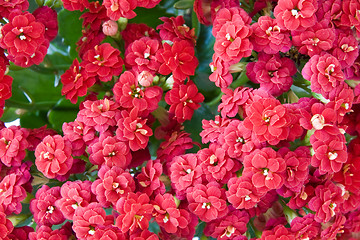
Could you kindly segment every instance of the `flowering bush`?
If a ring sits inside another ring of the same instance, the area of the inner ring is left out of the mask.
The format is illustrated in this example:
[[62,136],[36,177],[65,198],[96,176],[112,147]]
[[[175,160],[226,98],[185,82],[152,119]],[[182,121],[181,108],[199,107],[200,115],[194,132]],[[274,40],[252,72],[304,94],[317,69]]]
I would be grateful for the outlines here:
[[360,32],[360,0],[109,0],[99,1],[77,0],[0,0],[1,27],[0,48],[0,240],[63,240],[72,239],[87,240],[228,239],[241,240],[360,239],[360,58],[359,54]]

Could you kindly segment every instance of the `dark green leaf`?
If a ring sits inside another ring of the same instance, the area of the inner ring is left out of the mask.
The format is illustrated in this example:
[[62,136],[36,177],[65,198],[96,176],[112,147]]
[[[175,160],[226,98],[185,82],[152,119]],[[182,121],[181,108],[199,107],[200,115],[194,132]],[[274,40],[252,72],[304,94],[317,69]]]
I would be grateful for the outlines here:
[[29,128],[33,129],[35,128],[39,128],[43,126],[48,124],[47,117],[47,111],[29,111],[25,113],[20,117],[20,125],[25,128]]
[[140,7],[135,9],[135,11],[137,15],[135,18],[129,20],[129,23],[144,23],[151,27],[155,29],[157,26],[163,23],[159,18],[162,17],[170,17],[174,15],[167,13],[166,9],[159,6],[155,6],[157,7],[151,9],[141,8]]
[[69,100],[66,100],[65,98],[61,98],[55,107],[48,112],[48,119],[52,127],[56,130],[60,132],[62,131],[62,126],[64,122],[69,122],[74,121],[77,115],[78,109],[79,111],[79,106],[77,105],[72,104]]
[[4,109],[4,112],[1,118],[1,121],[6,122],[11,122],[19,118],[19,115],[17,111],[19,109],[15,108],[11,108],[13,107],[8,108],[8,107]]
[[156,233],[156,234],[160,232],[160,228],[158,224],[154,221],[155,222],[149,222],[149,226],[148,230],[151,232]]
[[174,8],[179,9],[183,9],[181,10],[192,8],[193,6],[193,4],[194,0],[181,0],[177,1],[174,5]]

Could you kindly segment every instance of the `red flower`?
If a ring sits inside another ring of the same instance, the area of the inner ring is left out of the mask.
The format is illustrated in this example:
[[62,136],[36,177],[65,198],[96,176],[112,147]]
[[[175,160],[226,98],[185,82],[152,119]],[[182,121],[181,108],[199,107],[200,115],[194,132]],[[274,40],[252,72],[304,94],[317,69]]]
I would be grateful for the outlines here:
[[77,116],[77,120],[83,122],[85,125],[94,127],[96,131],[100,132],[104,132],[110,127],[116,125],[116,121],[120,116],[120,110],[118,110],[119,105],[115,102],[111,101],[106,98],[104,99],[94,101],[88,100],[83,103],[84,108],[79,111]]
[[29,181],[30,180],[30,176],[27,178],[23,178],[20,174],[12,173],[7,173],[9,174],[5,176],[0,183],[0,206],[4,213],[8,215],[12,214],[13,213],[18,214],[22,211],[22,207],[21,202],[22,201],[26,198],[27,194],[25,189],[23,185],[25,179],[25,181]]
[[103,43],[105,44],[97,45],[93,48],[95,49],[91,49],[86,52],[83,57],[83,62],[80,64],[91,77],[95,76],[99,77],[100,81],[107,82],[111,80],[113,76],[118,76],[122,71],[123,60],[121,59],[119,50],[114,48],[108,43]]
[[152,39],[156,39],[161,40],[158,33],[152,28],[143,23],[138,24],[136,23],[128,23],[125,29],[121,33],[123,39],[125,43],[125,49],[130,44],[135,41],[140,39],[143,37],[149,37]]
[[318,185],[315,190],[316,197],[315,195],[309,202],[309,208],[316,212],[314,218],[317,222],[321,223],[325,223],[327,222],[340,211],[338,205],[344,201],[341,189],[331,182],[327,181],[324,185]]
[[284,181],[283,173],[286,169],[286,164],[284,160],[279,153],[275,152],[272,148],[267,147],[260,149],[262,150],[257,149],[253,152],[245,157],[244,162],[243,161],[244,167],[243,174],[249,173],[253,174],[251,178],[253,183],[256,188],[260,188],[264,187],[268,189],[268,190],[280,188],[283,185]]
[[262,142],[267,141],[269,144],[274,145],[278,144],[281,140],[285,140],[289,135],[289,125],[291,121],[287,113],[287,110],[278,100],[269,98],[262,98],[257,101],[252,103],[249,107],[246,108],[246,112],[247,116],[243,122],[245,127],[251,130],[255,133],[257,138]]
[[96,81],[95,77],[91,77],[82,67],[80,70],[80,66],[79,63],[77,59],[75,59],[70,67],[65,73],[61,75],[61,81],[63,85],[63,87],[61,91],[62,94],[74,104],[77,102],[78,97],[85,96],[87,92],[87,89],[94,85]]
[[294,31],[292,35],[292,40],[294,45],[298,48],[300,53],[308,55],[311,57],[315,55],[320,55],[322,51],[326,51],[331,49],[335,40],[335,32],[334,28],[330,28],[326,22],[327,21],[321,21],[320,23],[316,23],[313,27],[307,28],[306,31]]
[[291,47],[291,43],[290,36],[289,32],[285,29],[281,29],[277,24],[276,20],[271,18],[270,16],[260,16],[257,22],[250,26],[253,31],[252,35],[250,36],[250,40],[253,45],[255,51],[259,52],[263,51],[267,54],[276,54],[280,51],[283,52],[287,52]]
[[235,177],[231,178],[228,182],[228,190],[226,194],[228,202],[236,209],[250,209],[259,203],[261,198],[265,195],[265,192],[260,189],[256,188],[253,184],[249,175],[244,175],[239,178]]
[[106,226],[100,226],[97,228],[96,229],[94,235],[90,236],[88,236],[87,240],[125,240],[127,239],[125,234],[121,233],[118,228],[110,225]]
[[82,181],[78,180],[74,182],[69,181],[62,185],[60,191],[61,197],[55,202],[55,206],[61,211],[66,219],[73,220],[73,218],[75,211],[78,207],[86,207],[89,203],[93,201],[95,197],[91,192],[91,181]]
[[[252,20],[248,14],[244,9],[240,8],[236,2],[237,1],[226,1],[227,3],[224,2],[220,4],[223,6],[215,6],[217,7],[214,10],[216,14],[214,14],[215,18],[213,22],[213,28],[212,32],[215,37],[217,35],[216,34],[222,27],[224,25],[228,22],[236,22],[240,23],[242,22],[247,25],[249,26]],[[212,1],[213,3],[218,2],[219,5],[220,1]],[[218,7],[222,8],[218,11],[217,9]]]
[[29,240],[68,240],[70,236],[69,235],[66,231],[66,230],[61,228],[61,229],[52,230],[51,227],[44,225],[37,227],[36,232],[33,232],[29,233]]
[[148,196],[152,196],[152,195],[156,196],[159,194],[164,194],[165,192],[165,186],[163,182],[159,179],[163,172],[163,169],[162,164],[157,161],[149,160],[146,165],[147,166],[142,167],[141,172],[136,177],[138,185],[140,191],[147,194]]
[[167,193],[163,195],[158,194],[152,202],[154,209],[154,214],[155,220],[159,225],[160,227],[164,228],[166,232],[171,233],[176,233],[179,228],[185,228],[189,223],[187,219],[182,215],[186,215],[186,210],[182,209],[178,209],[174,198],[171,194]]
[[126,18],[129,19],[133,18],[137,15],[136,14],[133,10],[138,6],[137,0],[104,0],[103,4],[106,8],[107,10],[107,14],[110,19],[116,21],[120,19],[120,17]]
[[277,5],[274,10],[274,15],[276,19],[278,24],[281,28],[285,28],[289,30],[298,30],[300,31],[312,26],[316,23],[316,18],[315,13],[318,8],[317,1],[313,0],[279,0]]
[[105,39],[106,35],[102,32],[101,28],[96,29],[88,28],[84,28],[86,29],[82,30],[82,35],[76,44],[77,46],[76,50],[78,51],[80,58],[82,58],[86,52],[95,48],[95,46],[101,44],[101,42]]
[[130,235],[130,240],[159,240],[159,238],[155,233],[148,231],[150,230],[145,229],[142,231],[138,231]]
[[310,213],[303,217],[298,217],[294,218],[291,222],[291,231],[297,235],[294,235],[298,238],[304,238],[308,237],[310,239],[317,237],[320,233],[321,225],[317,222],[314,219],[314,215]]
[[33,12],[33,14],[37,22],[44,24],[45,28],[45,37],[48,41],[52,41],[57,35],[58,33],[58,29],[57,12],[53,9],[47,6],[43,6],[38,8]]
[[358,42],[350,30],[348,31],[336,30],[336,36],[332,52],[331,53],[335,58],[339,60],[340,63],[342,68],[344,68],[352,66],[359,55]]
[[270,230],[267,230],[263,231],[263,232],[260,239],[263,240],[271,240],[276,239],[287,240],[291,240],[295,239],[295,238],[294,234],[290,233],[292,232],[286,228],[285,227],[284,225],[277,225],[274,229]]
[[110,136],[106,134],[101,134],[101,135],[97,142],[94,143],[89,146],[89,151],[90,155],[89,158],[90,162],[94,164],[99,166],[104,165],[109,166],[107,167],[117,166],[124,169],[130,164],[131,160],[131,156],[129,148],[124,142],[119,141],[116,137]]
[[7,236],[12,240],[25,240],[29,239],[29,234],[32,232],[34,232],[34,229],[32,227],[26,226],[22,226],[24,227],[15,227],[11,233]]
[[83,11],[87,6],[88,8],[89,4],[88,0],[62,0],[62,1],[64,8],[70,11],[74,11],[76,10]]
[[3,240],[9,239],[8,236],[12,231],[13,231],[14,227],[11,221],[10,220],[5,217],[7,217],[6,214],[1,210],[4,210],[0,208],[0,230],[1,228],[0,235],[0,239],[5,239]]
[[214,120],[207,120],[203,119],[202,121],[202,125],[203,131],[199,134],[202,138],[202,143],[206,143],[211,142],[217,143],[219,140],[219,136],[224,133],[225,128],[231,123],[231,120],[226,118],[222,118],[218,115],[216,115]]
[[356,31],[357,36],[360,37],[360,23],[359,16],[360,4],[358,1],[354,0],[345,0],[343,1],[342,2],[342,7],[341,24],[350,28],[350,27],[354,27]]
[[[41,47],[43,44],[48,46],[48,42],[46,41],[44,36],[45,32],[45,28],[43,24],[36,21],[34,16],[28,12],[23,12],[22,14],[20,10],[15,10],[10,13],[9,18],[9,23],[5,24],[1,29],[1,33],[3,37],[1,38],[0,45],[3,48],[7,50],[11,58],[21,58],[25,57],[27,61],[19,65],[28,65],[29,59],[34,58],[38,51],[41,51]],[[37,63],[38,65],[41,61]]]
[[5,18],[9,18],[9,14],[13,11],[17,9],[23,11],[27,10],[29,6],[29,2],[25,0],[15,0],[7,1],[3,0],[0,4],[0,15]]
[[125,56],[125,61],[128,67],[137,72],[148,71],[152,73],[156,73],[160,67],[160,63],[155,56],[157,52],[161,47],[160,41],[156,39],[152,39],[148,37],[143,37],[142,39],[136,40],[129,45],[126,49]]
[[249,91],[249,88],[245,87],[238,87],[234,89],[234,90],[226,88],[227,89],[221,89],[224,94],[221,98],[221,102],[218,107],[218,111],[221,112],[221,116],[224,118],[225,117],[234,117],[238,114],[240,110],[239,107],[245,105],[250,97]]
[[350,192],[358,192],[360,188],[360,175],[356,173],[360,172],[360,156],[357,156],[351,153],[348,153],[348,158],[347,160],[340,171],[335,173],[333,177],[333,181],[340,183],[346,187]]
[[162,95],[162,90],[159,86],[146,87],[139,85],[138,79],[142,75],[137,75],[129,71],[125,71],[120,77],[119,81],[114,85],[113,90],[115,97],[116,102],[120,104],[121,107],[129,109],[133,109],[135,106],[140,112],[144,112],[145,116],[149,112],[151,112],[158,108],[158,104],[161,99]]
[[130,192],[134,192],[135,188],[135,183],[130,173],[125,171],[121,168],[117,166],[110,167],[103,165],[100,169],[98,173],[99,179],[94,182],[91,187],[94,194],[95,194],[98,201],[103,207],[108,207],[112,204],[114,207],[117,201],[122,197],[127,195]]
[[247,70],[246,74],[252,82],[260,84],[260,88],[266,91],[274,96],[278,96],[285,92],[289,91],[292,85],[293,81],[292,76],[296,74],[297,70],[294,62],[290,59],[286,57],[282,57],[278,54],[274,55],[270,55],[262,53],[259,53],[257,62],[252,62],[248,64],[246,70]]
[[148,143],[150,137],[153,133],[150,127],[146,125],[147,119],[142,119],[138,114],[138,108],[133,108],[129,113],[125,110],[121,112],[122,118],[120,118],[117,124],[118,127],[116,131],[116,137],[121,141],[129,142],[129,146],[132,151],[136,151],[140,149],[145,149]]
[[176,81],[184,81],[188,77],[195,74],[195,70],[198,64],[198,60],[195,56],[194,46],[185,40],[183,40],[174,42],[172,46],[167,43],[164,43],[163,50],[158,51],[156,57],[158,61],[162,63],[159,69],[159,73],[163,75],[167,75],[171,73]]
[[35,163],[39,171],[43,173],[47,178],[54,178],[58,176],[62,176],[68,173],[71,168],[73,163],[73,159],[71,155],[71,145],[69,142],[65,142],[63,138],[59,135],[49,136],[45,137],[41,143],[36,147],[35,154],[36,159]]
[[105,210],[101,207],[99,203],[94,202],[84,207],[78,207],[75,212],[73,219],[73,229],[76,234],[76,237],[80,239],[87,239],[91,237],[95,234],[99,227],[111,225],[113,224],[113,215],[107,216]]
[[215,83],[216,86],[222,88],[227,88],[232,83],[233,79],[233,78],[230,72],[230,63],[227,61],[225,61],[218,56],[217,54],[213,54],[213,61],[209,65],[211,69],[212,73],[209,77],[209,80]]
[[147,229],[149,225],[149,221],[151,220],[153,209],[153,205],[149,203],[150,201],[149,197],[145,194],[129,192],[127,196],[120,198],[116,204],[116,209],[120,214],[116,219],[115,225],[124,233],[129,232],[127,231],[133,232],[138,229],[142,230]]
[[55,201],[61,198],[60,191],[60,187],[53,187],[51,188],[44,184],[36,193],[35,198],[30,201],[30,210],[34,216],[35,222],[40,225],[48,225],[48,226],[60,224],[65,220],[61,210],[55,206]]
[[202,94],[198,92],[198,90],[196,86],[193,82],[189,80],[186,85],[175,84],[173,88],[165,95],[165,100],[170,106],[169,112],[175,114],[175,117],[178,122],[181,123],[192,118],[194,111],[200,107],[200,103],[204,101],[204,98]]
[[30,133],[25,129],[14,126],[8,128],[4,128],[0,130],[0,158],[2,163],[9,167],[21,166],[21,162],[24,158],[26,154],[25,150],[28,146],[28,143],[26,139]]
[[159,34],[162,40],[168,40],[172,42],[180,41],[181,40],[186,40],[190,42],[188,43],[195,43],[196,39],[195,32],[195,28],[191,29],[187,26],[186,25],[183,16],[179,16],[175,17],[160,17],[160,19],[165,23],[158,25],[156,29],[159,30]]
[[208,222],[224,216],[228,213],[228,208],[226,204],[225,195],[225,189],[221,189],[219,184],[215,182],[211,182],[206,185],[199,184],[192,188],[187,191],[187,199],[189,203],[189,210],[199,217],[201,221]]

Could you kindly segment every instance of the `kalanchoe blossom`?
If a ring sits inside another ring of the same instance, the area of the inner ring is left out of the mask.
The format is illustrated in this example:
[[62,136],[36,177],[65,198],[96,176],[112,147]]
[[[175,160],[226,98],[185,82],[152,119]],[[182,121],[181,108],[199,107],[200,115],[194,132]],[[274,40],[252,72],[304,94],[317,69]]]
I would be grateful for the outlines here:
[[283,185],[284,181],[283,173],[286,169],[286,165],[285,161],[281,156],[281,155],[271,148],[267,147],[261,149],[257,149],[253,152],[245,157],[244,162],[243,161],[244,167],[243,174],[252,174],[251,180],[255,187],[260,188],[266,187],[268,190],[280,188]]
[[45,28],[45,38],[49,41],[51,41],[57,36],[58,32],[58,27],[57,12],[53,9],[47,6],[43,6],[38,8],[33,12],[33,14],[36,20],[37,21],[44,24]]
[[276,54],[280,51],[283,52],[287,52],[291,47],[290,34],[285,28],[281,28],[277,25],[276,20],[268,16],[262,16],[257,20],[259,21],[250,26],[253,32],[250,38],[251,43],[253,44],[254,50],[258,52],[263,51],[267,54]]
[[216,115],[214,120],[207,120],[203,119],[202,121],[202,125],[203,131],[199,134],[202,138],[202,143],[206,143],[211,142],[217,143],[219,140],[219,136],[224,133],[225,128],[231,123],[230,119],[225,118],[221,118],[220,115]]
[[302,239],[307,238],[312,239],[316,237],[320,234],[321,225],[317,222],[314,219],[314,215],[310,213],[303,217],[298,217],[294,218],[291,222],[291,231],[295,233],[295,237],[298,238]]
[[34,229],[32,227],[26,226],[22,226],[24,227],[15,227],[11,233],[7,236],[12,240],[24,240],[29,239],[30,236],[28,235],[32,232],[34,232]]
[[116,219],[115,226],[119,228],[123,233],[129,232],[134,232],[139,229],[143,230],[148,228],[150,219],[151,219],[153,210],[154,208],[152,204],[150,204],[150,200],[147,194],[138,192],[137,193],[129,192],[127,196],[120,198],[116,204],[116,209],[120,214]]
[[51,227],[44,225],[37,227],[36,232],[33,232],[29,233],[28,239],[31,240],[65,240],[69,239],[70,236],[68,234],[65,229],[59,228],[61,229],[52,230]]
[[102,23],[108,20],[110,20],[109,19],[106,14],[106,8],[98,1],[94,2],[89,2],[89,6],[86,7],[90,10],[89,11],[82,14],[79,19],[83,19],[82,26],[85,28],[90,28],[90,29],[95,31],[99,31],[101,28]]
[[152,39],[156,39],[161,40],[159,34],[152,28],[143,23],[138,23],[140,24],[134,23],[128,23],[125,29],[121,33],[122,37],[125,42],[125,48],[130,44],[135,41],[140,39],[143,37],[149,37]]
[[88,8],[89,4],[88,0],[62,0],[62,1],[64,8],[70,11],[74,11],[76,10],[83,11],[87,6]]
[[81,181],[79,180],[74,182],[67,182],[61,186],[60,192],[61,196],[57,201],[56,199],[55,205],[63,214],[66,219],[73,220],[73,218],[75,211],[78,207],[85,207],[94,200],[95,196],[91,192],[91,181]]
[[61,75],[61,81],[63,85],[63,87],[61,91],[62,94],[74,104],[78,101],[78,97],[85,96],[87,92],[87,89],[94,85],[96,81],[96,80],[94,76],[90,76],[87,71],[86,72],[84,68],[80,68],[80,65],[77,59],[75,59],[70,67],[65,73]]
[[146,165],[141,169],[141,173],[140,173],[136,176],[137,184],[138,182],[138,187],[141,192],[145,193],[149,196],[160,194],[164,194],[165,192],[165,187],[164,183],[160,180],[160,177],[163,172],[163,169],[162,164],[157,161],[149,160]]
[[10,126],[9,128],[4,128],[0,130],[0,159],[3,164],[9,167],[13,167],[20,166],[21,162],[24,158],[26,154],[25,150],[28,146],[28,143],[26,139],[30,133],[25,129],[14,126]]
[[191,29],[187,26],[186,25],[183,16],[179,16],[175,17],[160,17],[160,18],[164,23],[157,26],[157,30],[160,30],[159,34],[162,40],[167,40],[173,42],[179,41],[182,40],[186,40],[193,44],[196,40],[195,33],[195,28]]
[[212,32],[215,37],[216,33],[222,28],[222,26],[228,22],[235,22],[239,23],[243,22],[245,25],[249,26],[251,22],[251,18],[250,17],[245,10],[239,7],[233,7],[237,4],[235,0],[233,3],[234,5],[230,7],[225,7],[220,9],[216,14],[216,16],[213,23],[213,28]]
[[135,183],[130,173],[125,171],[121,168],[117,166],[110,167],[103,165],[100,169],[98,173],[99,178],[94,182],[91,187],[93,193],[95,194],[98,201],[103,207],[110,207],[110,205],[115,206],[117,201],[122,197],[127,195],[127,193],[135,191]]
[[334,42],[334,46],[332,51],[331,52],[332,55],[338,59],[340,63],[342,68],[344,68],[352,66],[356,59],[359,55],[358,41],[356,39],[351,33],[351,31],[345,31],[337,30],[336,33],[336,41]]
[[138,7],[149,8],[153,8],[162,0],[137,0]]
[[351,27],[355,28],[357,37],[360,37],[360,22],[359,17],[360,3],[356,0],[346,0],[342,1],[342,6],[341,25],[346,26],[350,28]]
[[94,30],[90,28],[86,28],[82,30],[82,36],[76,44],[77,46],[77,48],[76,48],[79,54],[80,58],[82,58],[87,51],[93,49],[96,45],[100,45],[103,40],[105,39],[106,35],[102,32],[101,28],[96,29]]
[[126,18],[129,19],[133,18],[137,15],[136,14],[133,10],[137,7],[137,1],[135,0],[105,0],[103,3],[107,11],[107,16],[112,20],[116,21],[120,19],[120,17]]
[[281,58],[279,54],[271,55],[260,53],[258,56],[258,61],[249,63],[246,68],[247,72],[246,73],[250,80],[256,83],[260,83],[260,88],[268,92],[274,96],[278,96],[285,92],[289,91],[292,84],[293,83],[292,76],[295,75],[297,70],[294,62],[290,59],[285,57]]
[[29,2],[26,0],[12,0],[10,1],[1,1],[0,6],[0,16],[6,18],[8,18],[10,13],[15,10],[18,9],[22,11],[23,11],[27,10],[29,6]]
[[195,70],[199,62],[196,57],[194,47],[192,44],[185,40],[180,40],[182,41],[177,41],[172,44],[172,46],[167,43],[163,43],[163,48],[157,52],[156,57],[161,64],[159,69],[159,73],[163,75],[168,75],[172,73],[175,81],[179,81],[182,82],[188,77],[195,74]]
[[140,149],[145,149],[148,143],[150,137],[153,133],[150,127],[146,125],[148,119],[144,119],[139,116],[138,108],[134,108],[129,112],[125,110],[121,112],[121,117],[117,123],[116,137],[121,141],[128,142],[129,146],[132,151],[136,151]]
[[320,235],[322,239],[336,239],[338,233],[343,233],[344,231],[344,225],[346,221],[346,217],[344,215],[340,214],[339,214],[337,215],[336,215],[333,223],[325,229],[323,230],[322,231]]
[[35,154],[36,159],[35,163],[39,171],[43,173],[47,178],[53,178],[66,175],[72,166],[73,162],[73,159],[71,155],[71,146],[70,142],[66,142],[60,135],[55,135],[53,136],[49,136],[45,137],[41,143],[36,147]]
[[292,34],[292,41],[294,45],[298,48],[300,53],[308,55],[311,57],[315,55],[320,55],[322,51],[326,51],[331,49],[335,40],[335,32],[334,28],[328,27],[327,21],[321,21],[320,23],[316,23],[313,27],[307,28],[306,31],[294,31]]
[[336,182],[340,183],[345,186],[348,191],[351,192],[358,192],[360,188],[360,175],[356,173],[360,172],[360,156],[355,155],[351,153],[348,153],[348,158],[347,160],[340,171],[334,174],[333,179]]
[[209,80],[215,83],[216,86],[222,88],[226,88],[232,83],[233,79],[233,78],[230,72],[230,63],[221,59],[217,54],[213,54],[213,61],[209,65],[212,72],[213,73],[209,76]]
[[316,17],[315,13],[318,7],[318,4],[316,0],[294,0],[290,1],[286,0],[279,0],[277,5],[274,10],[274,15],[277,21],[277,23],[280,27],[285,28],[289,30],[300,30],[298,31],[304,30],[309,27],[312,27],[316,22]]
[[221,112],[221,116],[224,118],[225,117],[234,117],[238,114],[240,110],[239,107],[243,105],[248,101],[249,97],[249,95],[248,88],[238,87],[233,90],[231,89],[221,89],[224,94],[221,98],[222,103],[220,103],[218,107],[218,111]]
[[44,184],[36,193],[35,198],[31,200],[30,205],[30,210],[34,216],[34,219],[37,224],[50,226],[60,224],[66,220],[60,209],[55,205],[55,201],[61,198],[60,191],[60,187],[53,187],[51,188]]
[[107,82],[111,80],[113,76],[118,76],[122,71],[123,60],[120,56],[120,52],[118,49],[114,48],[108,43],[103,43],[105,44],[97,45],[92,49],[88,50],[84,55],[81,63],[81,67],[84,68],[89,77],[99,76],[100,81]]
[[291,240],[295,239],[295,237],[293,233],[287,228],[286,229],[284,225],[277,225],[274,229],[270,230],[267,230],[263,231],[263,232],[260,239],[263,240],[279,239],[286,240]]
[[225,195],[225,189],[221,189],[219,184],[215,182],[211,182],[206,185],[199,184],[194,187],[187,189],[187,199],[189,203],[189,210],[200,218],[201,221],[208,222],[224,216],[228,213],[228,208],[226,204]]
[[100,132],[104,132],[110,127],[116,125],[116,121],[120,116],[120,110],[118,109],[119,105],[115,102],[111,101],[106,98],[102,100],[98,100],[94,101],[88,100],[83,103],[84,108],[79,111],[77,116],[77,120],[82,122],[86,125],[94,127],[96,131]]

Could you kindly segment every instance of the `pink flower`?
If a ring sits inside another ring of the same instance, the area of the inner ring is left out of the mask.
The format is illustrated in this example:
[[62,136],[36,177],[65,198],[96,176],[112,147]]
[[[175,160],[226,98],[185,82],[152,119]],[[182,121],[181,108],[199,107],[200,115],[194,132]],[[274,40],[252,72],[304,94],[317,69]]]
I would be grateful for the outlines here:
[[32,227],[26,226],[22,226],[24,227],[15,227],[11,233],[7,236],[12,240],[25,240],[29,239],[30,236],[28,235],[32,232],[34,232],[34,229]]
[[202,125],[203,131],[199,134],[202,138],[202,143],[214,142],[215,143],[219,141],[219,136],[224,133],[225,128],[231,123],[231,120],[226,118],[221,118],[220,115],[216,115],[214,120],[207,120],[203,119],[202,121]]
[[320,233],[321,225],[317,222],[314,219],[314,215],[310,213],[303,217],[297,217],[292,220],[291,225],[291,231],[296,234],[296,237],[300,238],[304,238],[308,237],[310,239],[317,237]]
[[235,117],[240,111],[239,107],[245,105],[250,97],[249,95],[250,95],[247,87],[238,87],[233,90],[228,88],[221,90],[224,94],[221,98],[221,102],[218,107],[218,111],[221,112],[221,116],[224,118],[225,117]]
[[187,194],[187,199],[189,203],[189,210],[199,217],[201,221],[208,222],[224,216],[228,213],[228,208],[226,204],[225,195],[225,189],[221,189],[219,184],[215,182],[211,182],[206,185],[199,184],[192,188],[188,189]]
[[30,201],[30,210],[34,217],[35,222],[40,225],[48,225],[48,226],[60,224],[65,221],[65,217],[63,216],[62,212],[55,204],[56,200],[61,199],[60,191],[60,187],[53,187],[51,188],[44,184],[36,193],[35,198]]
[[26,139],[30,133],[25,129],[14,126],[8,128],[4,128],[0,130],[0,158],[2,163],[9,167],[21,166],[21,162],[24,158],[26,154],[25,150],[28,146],[28,143]]
[[284,181],[283,173],[286,169],[286,165],[285,161],[281,156],[281,155],[271,148],[267,147],[268,148],[257,149],[253,152],[245,157],[244,162],[243,161],[244,167],[243,174],[249,173],[253,174],[251,178],[252,182],[256,188],[260,188],[264,187],[268,189],[268,190],[280,188],[283,185]]
[[309,202],[309,208],[316,212],[314,218],[317,222],[321,223],[325,223],[327,222],[340,211],[338,205],[344,201],[342,196],[341,189],[331,182],[327,181],[324,185],[318,185],[315,190],[316,197],[315,195]]
[[312,26],[316,23],[316,18],[315,13],[318,7],[317,1],[313,0],[279,0],[277,5],[274,10],[274,15],[276,19],[279,26],[286,29],[291,30],[298,30],[300,31]]
[[354,27],[356,31],[357,36],[359,37],[360,35],[360,25],[359,16],[360,4],[358,1],[354,0],[346,0],[342,1],[342,6],[341,25],[343,25],[349,27]]
[[278,144],[281,140],[285,140],[289,135],[289,124],[291,120],[287,114],[287,110],[278,100],[269,98],[264,98],[252,103],[246,110],[247,117],[245,118],[243,123],[245,127],[253,131],[258,139],[258,140],[262,142],[267,141],[269,144],[274,145]]
[[212,73],[209,77],[209,80],[215,83],[216,86],[222,88],[226,88],[232,83],[233,79],[233,78],[230,72],[230,63],[221,59],[217,54],[213,54],[213,61],[209,65],[211,69]]
[[204,97],[198,90],[196,86],[193,82],[189,80],[186,85],[176,84],[174,86],[170,91],[166,93],[165,98],[166,103],[170,105],[169,113],[175,113],[175,117],[178,122],[181,123],[192,118],[194,111],[200,107],[200,103],[204,101]]
[[74,182],[69,181],[62,185],[60,191],[61,197],[56,200],[55,205],[63,214],[66,219],[73,220],[73,218],[75,211],[78,207],[85,207],[94,200],[95,196],[91,192],[91,181],[82,181],[78,180]]
[[153,205],[149,203],[150,201],[149,197],[144,193],[136,192],[138,193],[129,192],[127,196],[120,198],[116,204],[116,209],[120,214],[116,219],[115,225],[124,233],[129,231],[134,232],[139,229],[143,230],[148,228],[150,219],[151,219],[153,210]]
[[285,29],[281,29],[277,24],[276,20],[271,18],[270,16],[260,16],[257,23],[256,21],[252,26],[251,24],[251,28],[253,32],[250,38],[251,43],[253,44],[254,50],[258,52],[263,51],[267,54],[276,54],[280,51],[282,52],[286,52],[290,49],[291,45],[290,36],[289,32]]
[[165,192],[165,186],[164,184],[160,179],[161,174],[162,176],[163,170],[162,164],[157,161],[149,160],[146,165],[147,166],[142,167],[141,172],[136,177],[138,185],[140,191],[147,194],[149,196],[153,196],[151,195],[157,196],[160,192],[160,194],[164,194]]
[[62,0],[64,8],[70,11],[74,11],[77,10],[82,11],[86,8],[84,7],[88,7],[89,3],[88,0]]
[[70,237],[66,230],[62,228],[60,229],[52,230],[51,227],[44,225],[37,227],[36,232],[33,232],[29,233],[29,240],[68,240]]
[[274,229],[270,230],[267,230],[263,231],[263,232],[260,239],[263,240],[281,239],[282,240],[291,240],[295,239],[295,238],[294,234],[290,233],[292,232],[286,228],[285,227],[284,225],[277,225]]
[[69,142],[65,142],[63,138],[59,135],[55,135],[53,136],[49,136],[45,137],[41,143],[36,147],[35,154],[36,159],[35,163],[39,171],[43,173],[47,178],[54,178],[58,176],[66,175],[71,168],[73,163],[73,159],[71,155],[71,145]]
[[344,68],[352,66],[359,55],[358,42],[354,36],[353,36],[351,31],[345,31],[337,30],[336,33],[336,38],[334,44],[333,49],[331,53],[335,58],[339,60],[340,63],[342,68]]
[[116,36],[116,35],[118,32],[118,26],[117,22],[112,20],[109,20],[105,22],[102,25],[102,30],[105,35],[110,36]]
[[168,75],[172,73],[175,80],[178,81],[184,81],[188,77],[195,74],[195,70],[198,65],[198,61],[195,54],[194,46],[186,40],[183,40],[174,42],[172,46],[167,43],[163,43],[163,50],[158,51],[156,57],[161,64],[159,69],[159,73],[163,75]]
[[116,131],[116,137],[121,141],[128,142],[129,146],[132,151],[136,151],[140,149],[145,149],[149,141],[149,137],[153,134],[152,129],[146,125],[147,119],[141,118],[138,114],[138,108],[133,108],[129,113],[125,110],[121,112],[122,118],[120,118],[117,124],[118,127]]
[[77,116],[77,120],[82,122],[86,125],[94,127],[96,131],[100,132],[104,132],[110,127],[116,125],[116,121],[120,116],[120,110],[118,109],[119,105],[115,102],[111,101],[106,98],[104,99],[94,101],[88,100],[83,103],[84,108],[79,111]]
[[105,44],[97,45],[92,49],[88,50],[83,57],[83,62],[81,62],[81,67],[85,69],[89,76],[90,77],[99,76],[100,81],[107,82],[111,80],[113,76],[118,76],[122,71],[123,60],[120,56],[120,52],[118,49],[114,48],[108,43],[103,43]]
[[[215,12],[216,10],[216,14],[214,14],[215,18],[213,22],[213,28],[212,32],[215,37],[216,33],[222,28],[222,26],[228,22],[235,22],[239,23],[243,22],[244,24],[249,26],[251,22],[251,19],[247,12],[243,9],[239,7],[236,1],[227,1],[228,3],[222,2],[224,3],[220,3],[220,1],[213,1],[213,3],[217,2],[221,6],[216,6],[217,8],[219,7],[222,9],[218,10],[214,9]],[[226,6],[227,4],[231,6]]]

